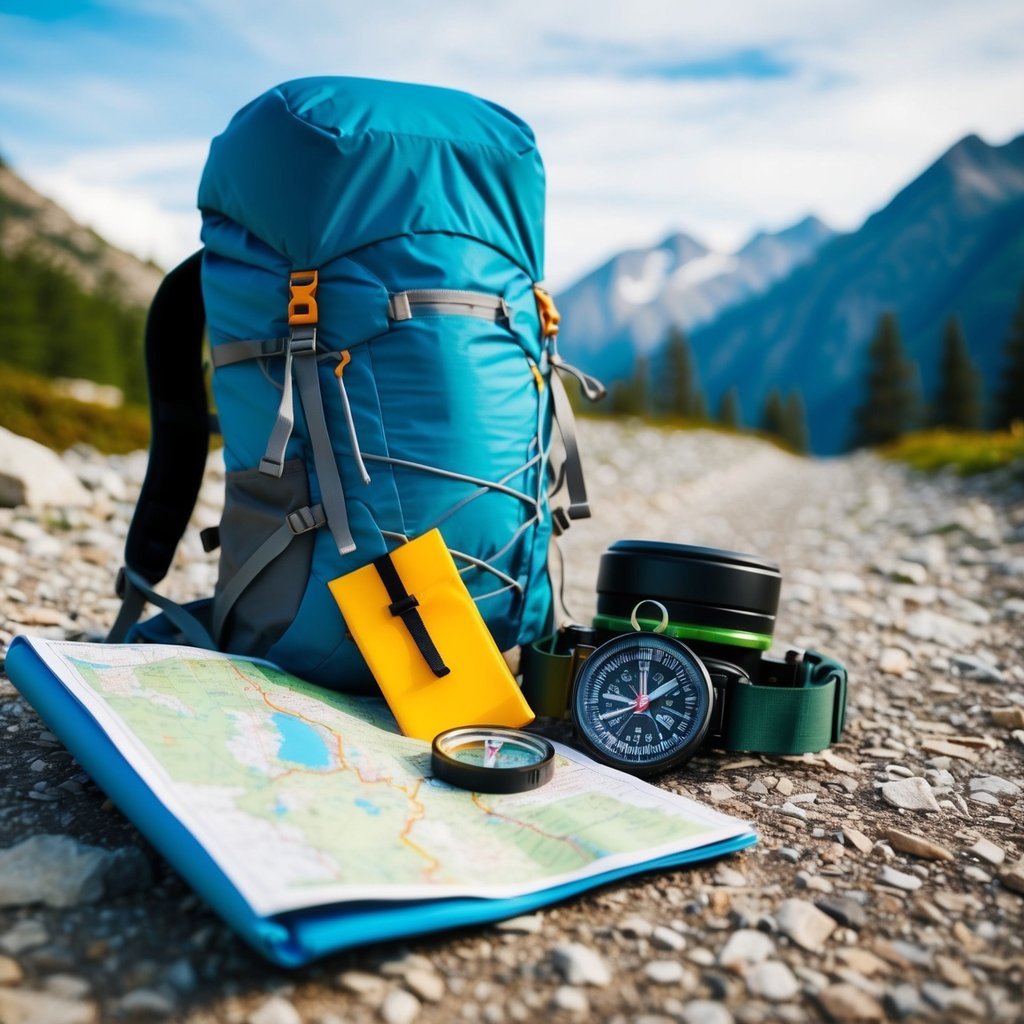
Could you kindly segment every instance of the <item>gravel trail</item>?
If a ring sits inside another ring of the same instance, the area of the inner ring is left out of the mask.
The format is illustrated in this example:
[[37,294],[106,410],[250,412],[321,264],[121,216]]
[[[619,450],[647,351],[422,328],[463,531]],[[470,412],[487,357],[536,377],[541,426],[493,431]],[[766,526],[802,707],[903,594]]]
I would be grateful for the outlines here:
[[[1024,1011],[1024,482],[1008,473],[973,481],[916,475],[866,454],[825,461],[796,458],[750,438],[585,420],[581,432],[595,518],[575,525],[563,541],[567,604],[578,618],[592,614],[598,557],[610,542],[624,538],[661,539],[746,550],[780,562],[784,576],[777,642],[820,648],[846,661],[850,671],[847,731],[826,754],[789,758],[707,752],[658,783],[755,823],[759,845],[715,865],[640,877],[510,923],[350,951],[293,973],[269,967],[235,939],[90,781],[4,678],[0,680],[0,1015],[2,1024],[161,1020],[247,1024],[561,1021],[710,1024],[818,1021],[1021,1021]],[[143,455],[105,459],[82,451],[63,457],[91,492],[91,505],[66,509],[0,509],[0,643],[21,632],[60,637],[102,632],[117,610],[110,588],[145,461]],[[12,888],[4,850],[32,837],[62,883],[59,906],[25,902]],[[217,570],[192,536],[166,589],[179,600],[208,593]],[[195,524],[217,521],[223,474],[214,456]],[[113,852],[77,885],[66,865],[83,843]]]

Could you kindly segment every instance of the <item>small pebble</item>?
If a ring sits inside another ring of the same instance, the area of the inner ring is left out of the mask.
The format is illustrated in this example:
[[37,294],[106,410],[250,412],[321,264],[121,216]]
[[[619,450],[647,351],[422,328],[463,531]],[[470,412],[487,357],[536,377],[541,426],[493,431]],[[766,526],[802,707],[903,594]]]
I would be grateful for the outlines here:
[[420,1013],[421,1005],[414,995],[402,989],[392,989],[385,998],[380,1011],[382,1018],[386,1024],[411,1024]]

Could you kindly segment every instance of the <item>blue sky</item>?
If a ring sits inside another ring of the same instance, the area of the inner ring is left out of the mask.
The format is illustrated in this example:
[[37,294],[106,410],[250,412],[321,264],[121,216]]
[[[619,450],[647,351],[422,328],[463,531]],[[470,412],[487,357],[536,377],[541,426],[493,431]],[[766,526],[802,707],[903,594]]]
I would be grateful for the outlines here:
[[364,75],[464,88],[510,107],[534,127],[548,173],[548,280],[556,289],[622,248],[651,244],[673,230],[684,230],[721,249],[732,250],[757,230],[778,230],[812,211],[839,228],[853,228],[959,137],[972,131],[997,144],[1024,132],[1024,5],[1017,0],[858,0],[726,0],[710,5],[684,0],[545,0],[499,5],[471,0],[329,2],[313,6],[253,0],[0,0],[0,153],[28,180],[117,244],[169,266],[197,246],[196,189],[209,141],[245,102],[283,80],[315,74]]

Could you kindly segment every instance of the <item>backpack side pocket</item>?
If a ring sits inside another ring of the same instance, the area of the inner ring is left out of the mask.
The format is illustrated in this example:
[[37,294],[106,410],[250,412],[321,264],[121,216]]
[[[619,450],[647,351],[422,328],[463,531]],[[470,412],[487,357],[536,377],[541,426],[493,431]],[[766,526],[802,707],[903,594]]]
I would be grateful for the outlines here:
[[311,567],[315,530],[325,522],[320,506],[310,506],[309,484],[304,461],[297,459],[285,462],[280,479],[249,469],[229,472],[226,478],[225,507],[220,529],[221,545],[219,577],[214,597],[214,634],[223,650],[262,657],[291,623],[306,591]]

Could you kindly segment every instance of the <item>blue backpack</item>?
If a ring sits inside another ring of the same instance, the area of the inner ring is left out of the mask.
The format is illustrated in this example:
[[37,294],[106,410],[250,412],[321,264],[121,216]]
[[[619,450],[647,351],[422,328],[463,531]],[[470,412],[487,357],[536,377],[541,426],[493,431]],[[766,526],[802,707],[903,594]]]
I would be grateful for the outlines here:
[[[567,397],[553,366],[564,368],[555,349],[558,314],[538,283],[543,277],[544,172],[531,129],[503,108],[458,91],[369,80],[325,77],[292,81],[269,91],[241,110],[213,143],[199,189],[203,249],[169,274],[149,310],[146,344],[152,420],[151,461],[129,533],[118,588],[124,604],[108,640],[176,641],[268,658],[309,681],[356,692],[374,686],[328,589],[327,582],[363,565],[437,526],[500,649],[538,639],[552,624],[552,592],[546,564],[550,535],[589,513]],[[180,608],[152,589],[166,574],[191,514],[205,467],[210,430],[201,349],[205,324],[227,474],[225,506],[219,529],[203,532],[208,551],[219,544],[219,578],[213,598]],[[549,505],[549,488],[564,482],[569,498],[566,510]],[[553,467],[552,437],[558,424],[562,465]],[[164,613],[139,623],[146,602],[155,603]],[[590,396],[601,386],[581,374]]]

